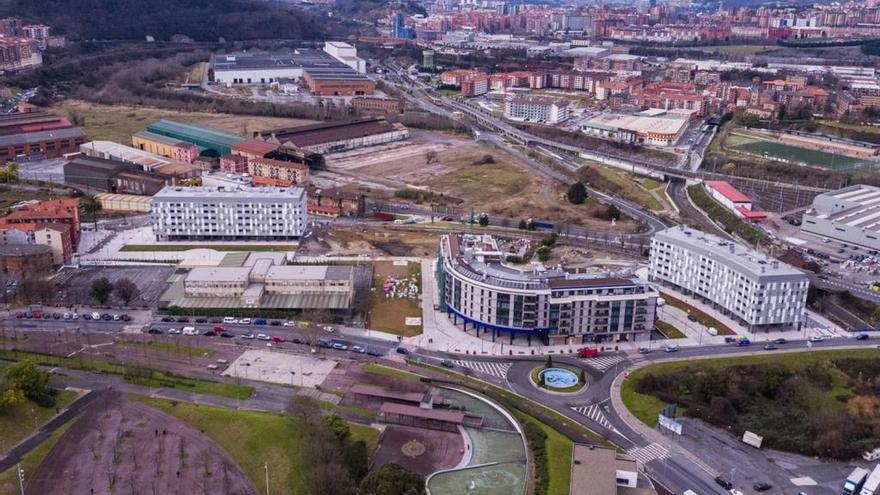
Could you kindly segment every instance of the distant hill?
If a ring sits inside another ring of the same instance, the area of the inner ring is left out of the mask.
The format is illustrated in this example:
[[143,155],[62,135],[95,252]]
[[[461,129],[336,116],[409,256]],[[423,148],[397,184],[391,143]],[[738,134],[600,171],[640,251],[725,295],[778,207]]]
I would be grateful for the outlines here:
[[277,38],[298,39],[314,39],[321,35],[321,28],[309,14],[295,8],[273,4],[260,0],[0,0],[0,17],[14,16],[52,26],[55,31],[66,35],[72,39],[116,39],[125,40],[144,39],[148,34],[159,40],[167,40],[176,34],[185,35],[196,41],[217,41],[221,36],[227,40],[243,40]]

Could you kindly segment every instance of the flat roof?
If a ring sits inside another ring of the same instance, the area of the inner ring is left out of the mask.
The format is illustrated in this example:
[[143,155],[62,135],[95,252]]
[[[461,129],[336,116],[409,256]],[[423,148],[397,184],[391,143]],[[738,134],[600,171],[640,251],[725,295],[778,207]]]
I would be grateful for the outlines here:
[[250,267],[195,267],[190,270],[185,279],[186,283],[195,282],[218,282],[241,283],[247,283],[251,269]]
[[855,227],[880,233],[880,188],[868,185],[859,184],[839,190],[821,194],[815,197],[811,209],[807,212],[817,217],[844,224],[850,227]]
[[289,142],[298,147],[304,147],[380,134],[405,129],[405,127],[397,126],[380,117],[338,122],[328,122],[260,131],[255,134],[264,139],[276,139],[281,143]]
[[462,424],[467,414],[461,411],[438,409],[423,409],[418,406],[414,406],[385,402],[380,408],[380,414],[394,414],[439,421],[458,424]]
[[266,275],[266,281],[283,280],[348,280],[351,276],[351,267],[340,265],[282,265],[270,267]]
[[162,135],[157,134],[147,131],[139,131],[131,136],[154,142],[172,146],[188,145],[191,143],[174,138]]
[[676,116],[657,116],[606,114],[602,114],[592,118],[583,124],[585,127],[610,128],[622,129],[640,133],[676,134],[689,124],[688,118]]
[[97,153],[107,154],[117,159],[128,162],[138,164],[149,170],[162,165],[168,164],[170,160],[164,157],[135,148],[110,141],[90,141],[80,145],[80,151],[85,154],[90,150]]
[[241,52],[213,55],[212,64],[215,71],[267,70],[288,69],[304,69],[322,67],[332,67],[347,66],[322,50],[299,48],[295,50],[266,52],[268,51]]
[[616,474],[618,470],[638,473],[637,460],[627,455],[618,453],[612,449],[602,447],[574,444],[571,469],[571,483],[570,494],[575,495],[617,495],[618,491]]
[[238,200],[245,201],[257,197],[263,198],[296,199],[302,197],[306,192],[300,187],[252,187],[251,186],[223,186],[211,187],[207,186],[195,187],[168,186],[159,191],[154,195],[154,199],[169,201],[177,199],[183,201],[190,200],[194,198],[214,198],[220,200]]
[[683,226],[677,226],[655,233],[654,240],[686,247],[689,250],[695,250],[705,255],[711,255],[714,259],[723,260],[737,265],[743,273],[751,274],[755,277],[774,276],[797,276],[806,278],[803,272],[781,261],[732,241],[694,229]]

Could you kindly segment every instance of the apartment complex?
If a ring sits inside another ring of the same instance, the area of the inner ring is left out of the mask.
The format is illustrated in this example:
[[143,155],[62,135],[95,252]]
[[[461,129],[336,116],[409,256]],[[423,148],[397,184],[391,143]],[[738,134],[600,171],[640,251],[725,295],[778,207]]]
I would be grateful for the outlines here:
[[750,328],[798,328],[803,323],[809,282],[804,273],[782,262],[736,243],[686,227],[678,226],[656,233],[652,240],[649,268],[649,280],[705,301]]
[[519,270],[504,263],[505,255],[491,235],[451,234],[442,237],[440,257],[438,264],[438,282],[442,308],[456,324],[463,323],[466,332],[469,325],[479,333],[491,332],[493,340],[500,334],[509,334],[512,343],[515,334],[525,335],[531,343],[532,336],[550,344],[574,344],[588,342],[646,341],[654,327],[656,302],[659,294],[651,285],[635,279],[612,276],[600,277],[566,272],[562,270]]
[[512,120],[525,121],[550,124],[556,124],[566,121],[569,117],[570,113],[569,102],[564,99],[556,99],[548,97],[538,97],[518,95],[505,101],[504,112],[505,118]]
[[861,246],[874,250],[880,249],[880,188],[867,185],[856,185],[815,196],[811,207],[803,214],[801,231],[831,239],[844,243]]
[[13,208],[12,212],[0,219],[0,245],[42,245],[50,248],[52,265],[60,265],[70,261],[80,235],[79,203],[77,199],[62,199],[37,202],[30,202]]
[[201,240],[214,241],[284,241],[297,240],[303,235],[307,222],[307,201],[305,190],[301,188],[263,187],[240,187],[166,187],[154,195],[151,210],[153,231],[159,241]]
[[309,169],[307,165],[300,163],[277,160],[266,158],[253,158],[248,160],[248,172],[251,176],[254,185],[264,185],[283,186],[300,185],[308,182],[309,174]]

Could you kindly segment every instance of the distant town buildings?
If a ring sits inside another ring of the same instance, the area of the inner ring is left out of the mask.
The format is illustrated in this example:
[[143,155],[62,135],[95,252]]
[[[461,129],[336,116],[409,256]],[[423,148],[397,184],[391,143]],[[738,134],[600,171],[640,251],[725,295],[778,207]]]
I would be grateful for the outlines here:
[[649,280],[710,304],[726,315],[748,326],[750,330],[799,328],[805,321],[806,298],[809,281],[804,273],[771,257],[728,240],[683,226],[678,226],[656,233],[652,239],[649,266]]
[[307,222],[307,197],[304,189],[293,187],[241,187],[236,188],[212,187],[166,187],[154,195],[151,214],[153,230],[158,241],[296,241],[303,235]]

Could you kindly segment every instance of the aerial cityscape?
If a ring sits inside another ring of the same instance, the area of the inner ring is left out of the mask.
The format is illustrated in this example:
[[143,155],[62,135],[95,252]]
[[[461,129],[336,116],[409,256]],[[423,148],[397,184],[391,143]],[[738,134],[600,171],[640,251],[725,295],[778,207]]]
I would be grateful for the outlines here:
[[880,495],[880,0],[211,0],[0,0],[0,495],[756,495]]

